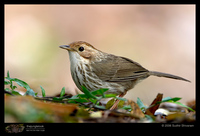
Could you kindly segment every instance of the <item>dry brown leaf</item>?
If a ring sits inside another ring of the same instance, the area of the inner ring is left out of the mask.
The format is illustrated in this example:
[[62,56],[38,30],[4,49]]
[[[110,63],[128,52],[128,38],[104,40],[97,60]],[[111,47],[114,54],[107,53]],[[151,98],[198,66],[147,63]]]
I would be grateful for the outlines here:
[[48,111],[47,112],[49,113],[59,115],[68,115],[73,112],[73,111],[77,109],[77,105],[75,104],[65,104],[49,102],[46,101],[46,102],[34,99],[32,96],[14,96],[16,97],[10,96],[5,96],[5,106],[9,106],[14,105],[19,108],[24,108],[20,106],[23,106],[25,104],[30,105],[34,108],[38,110]]
[[196,101],[194,100],[190,100],[192,101],[188,101],[186,105],[188,106],[194,110],[196,110]]
[[[163,98],[163,94],[158,93],[158,95],[156,97],[153,102],[151,103],[150,108],[147,109],[145,112],[145,114],[147,114],[147,115],[154,115],[155,111],[157,110],[160,104],[156,104],[157,102],[162,101],[162,98]],[[155,106],[153,106],[154,104]],[[156,104],[156,105],[155,104]],[[152,106],[152,107],[151,107]]]
[[134,114],[140,117],[141,118],[145,117],[144,113],[142,111],[138,105],[138,104],[131,100],[128,100],[128,102],[124,104],[127,105],[131,105],[132,111],[129,113]]

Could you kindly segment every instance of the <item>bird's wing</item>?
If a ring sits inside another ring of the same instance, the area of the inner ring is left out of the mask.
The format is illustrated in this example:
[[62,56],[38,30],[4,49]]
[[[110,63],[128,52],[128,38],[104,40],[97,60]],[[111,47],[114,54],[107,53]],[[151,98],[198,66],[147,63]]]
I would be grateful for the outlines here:
[[93,72],[102,80],[109,82],[118,82],[134,80],[138,78],[143,78],[148,77],[148,70],[144,68],[139,64],[138,63],[126,58],[108,54],[108,57],[104,60],[97,62],[92,63]]

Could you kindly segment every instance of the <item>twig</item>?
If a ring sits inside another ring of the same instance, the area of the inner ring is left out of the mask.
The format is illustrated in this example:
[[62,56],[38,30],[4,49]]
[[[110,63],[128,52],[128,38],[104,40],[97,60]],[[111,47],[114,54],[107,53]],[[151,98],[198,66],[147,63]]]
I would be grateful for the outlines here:
[[4,90],[4,93],[6,93],[10,95],[15,96],[15,95],[8,91]]

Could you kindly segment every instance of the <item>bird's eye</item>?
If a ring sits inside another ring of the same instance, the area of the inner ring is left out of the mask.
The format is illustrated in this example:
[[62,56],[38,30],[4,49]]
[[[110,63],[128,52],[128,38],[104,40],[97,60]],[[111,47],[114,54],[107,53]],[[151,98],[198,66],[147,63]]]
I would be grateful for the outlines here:
[[82,51],[80,52],[84,51],[84,47],[80,46],[82,47],[79,47],[79,51]]

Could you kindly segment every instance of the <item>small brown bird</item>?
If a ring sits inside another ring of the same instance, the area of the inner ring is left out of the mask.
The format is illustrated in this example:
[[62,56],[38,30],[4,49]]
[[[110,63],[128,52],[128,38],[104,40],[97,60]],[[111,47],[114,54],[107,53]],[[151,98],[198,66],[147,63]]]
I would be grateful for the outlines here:
[[[111,54],[105,53],[97,49],[90,44],[86,42],[82,41],[78,41],[72,43],[68,45],[62,45],[58,47],[68,50],[70,59],[70,64],[71,74],[74,81],[77,87],[82,91],[82,86],[86,87],[90,91],[94,91],[101,88],[106,88],[110,89],[104,93],[110,93],[119,95],[119,97],[123,97],[127,91],[131,89],[140,81],[152,75],[154,76],[163,77],[181,80],[185,81],[190,82],[190,81],[181,77],[165,73],[150,71],[141,66],[140,64],[129,59],[124,57],[116,56]],[[112,110],[116,108],[119,101],[115,101],[117,102],[111,107]]]

